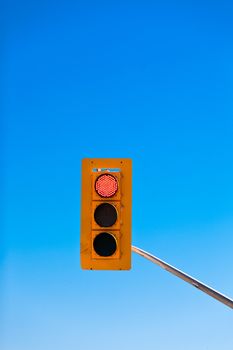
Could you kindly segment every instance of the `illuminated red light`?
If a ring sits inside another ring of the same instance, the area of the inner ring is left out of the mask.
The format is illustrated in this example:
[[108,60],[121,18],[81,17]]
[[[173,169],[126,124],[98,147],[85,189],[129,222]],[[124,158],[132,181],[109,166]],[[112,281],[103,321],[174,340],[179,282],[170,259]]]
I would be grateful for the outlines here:
[[113,175],[107,174],[103,174],[98,177],[95,183],[95,189],[99,196],[100,195],[102,197],[107,198],[111,197],[116,194],[116,193],[118,189],[118,184],[117,180]]

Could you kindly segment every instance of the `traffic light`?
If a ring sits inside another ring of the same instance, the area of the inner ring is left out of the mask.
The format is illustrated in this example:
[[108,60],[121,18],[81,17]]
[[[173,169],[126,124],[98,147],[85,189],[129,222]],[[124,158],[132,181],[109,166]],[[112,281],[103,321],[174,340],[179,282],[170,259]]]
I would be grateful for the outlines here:
[[130,159],[101,159],[85,158],[82,162],[82,182],[81,215],[81,240],[80,244],[81,266],[84,269],[97,270],[127,270],[131,268],[131,218],[132,196],[132,163]]

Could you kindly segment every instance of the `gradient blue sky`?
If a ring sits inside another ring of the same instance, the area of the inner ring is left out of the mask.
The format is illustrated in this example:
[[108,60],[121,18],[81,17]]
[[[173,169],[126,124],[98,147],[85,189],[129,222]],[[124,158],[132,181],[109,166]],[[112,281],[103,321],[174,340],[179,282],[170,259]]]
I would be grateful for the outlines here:
[[233,315],[230,309],[138,256],[133,256],[133,269],[129,272],[81,271],[79,263],[80,189],[81,158],[86,157],[129,157],[133,159],[133,243],[183,270],[228,295],[233,297],[233,136],[233,8],[232,1],[105,1],[23,1],[8,0],[2,8],[4,23],[1,36],[3,84],[2,92],[4,128],[3,162],[4,166],[4,221],[1,250],[1,318],[2,350],[114,350],[118,349],[199,350],[233,350]]

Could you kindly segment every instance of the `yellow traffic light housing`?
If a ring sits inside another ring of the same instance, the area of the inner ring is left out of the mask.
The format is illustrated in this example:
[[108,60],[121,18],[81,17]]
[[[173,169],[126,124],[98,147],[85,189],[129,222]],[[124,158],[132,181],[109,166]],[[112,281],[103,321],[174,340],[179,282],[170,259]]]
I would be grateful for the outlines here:
[[99,159],[87,158],[82,160],[82,188],[81,211],[81,244],[80,248],[81,260],[81,266],[83,269],[98,270],[127,270],[131,268],[131,219],[132,197],[132,161],[129,159]]

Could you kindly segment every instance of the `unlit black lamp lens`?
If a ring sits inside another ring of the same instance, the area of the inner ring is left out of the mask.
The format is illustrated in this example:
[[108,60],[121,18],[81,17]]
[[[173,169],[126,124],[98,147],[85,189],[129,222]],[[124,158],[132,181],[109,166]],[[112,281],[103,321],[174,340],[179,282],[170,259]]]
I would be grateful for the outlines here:
[[106,257],[112,256],[116,251],[117,247],[117,245],[115,237],[111,234],[106,232],[102,232],[95,237],[93,243],[93,247],[95,251],[99,256]]
[[117,219],[117,211],[115,207],[112,204],[108,203],[103,203],[96,207],[94,214],[94,218],[97,224],[102,227],[110,227],[115,224],[115,223]]

